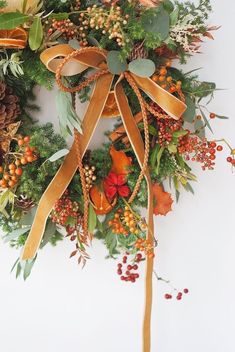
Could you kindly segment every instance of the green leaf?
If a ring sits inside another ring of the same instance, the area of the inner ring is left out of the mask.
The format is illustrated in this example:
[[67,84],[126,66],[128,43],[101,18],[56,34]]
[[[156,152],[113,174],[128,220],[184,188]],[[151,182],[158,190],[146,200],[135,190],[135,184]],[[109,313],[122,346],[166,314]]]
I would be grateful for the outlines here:
[[112,74],[120,74],[125,71],[126,71],[127,67],[127,63],[126,61],[122,61],[120,57],[120,52],[118,51],[113,50],[109,52],[107,56],[107,62],[109,70]]
[[0,29],[13,29],[25,23],[29,18],[29,16],[21,13],[19,12],[11,12],[7,13],[4,13],[0,14]]
[[81,47],[78,40],[76,39],[72,39],[70,40],[69,40],[68,44],[74,49],[76,50],[81,48]]
[[30,226],[32,225],[36,212],[37,208],[36,206],[32,208],[29,211],[21,217],[19,224],[23,226]]
[[62,149],[60,150],[55,153],[49,158],[47,160],[51,162],[54,162],[61,158],[65,156],[69,153],[69,150],[67,149]]
[[201,114],[205,123],[205,124],[209,129],[213,134],[213,131],[208,120],[205,115],[205,114],[201,108],[199,108]]
[[50,18],[52,18],[60,21],[61,20],[68,19],[69,17],[69,13],[65,13],[65,12],[63,13],[55,13],[49,14],[51,15],[47,17]]
[[163,153],[165,149],[164,147],[161,147],[157,155],[157,162],[156,173],[158,176],[159,172],[160,166],[160,161]]
[[205,138],[205,126],[203,122],[201,121],[203,120],[196,120],[195,124],[194,125],[195,131],[196,129],[195,133],[202,139]]
[[13,240],[26,233],[30,230],[30,226],[28,224],[28,226],[14,230],[10,233],[4,236],[3,237],[4,242],[6,243],[11,241],[12,240]]
[[178,130],[180,131],[176,131],[173,133],[173,137],[179,138],[180,137],[184,136],[188,134],[188,131],[184,130]]
[[60,126],[62,134],[66,136],[69,132],[72,136],[73,132],[74,128],[75,128],[81,133],[82,133],[81,124],[81,122],[72,104],[72,98],[70,93],[58,90],[56,96],[56,105],[59,117]]
[[57,229],[56,226],[56,224],[49,220],[49,222],[47,222],[46,228],[44,232],[42,241],[40,247],[41,248],[45,247],[50,241],[50,240],[54,235]]
[[31,260],[27,260],[25,263],[24,267],[23,276],[24,280],[26,280],[29,276],[32,270],[34,264],[36,260],[36,256],[35,258]]
[[183,115],[183,119],[188,122],[192,123],[196,114],[196,107],[194,101],[188,96],[185,97],[185,102],[187,106],[187,108]]
[[159,152],[160,148],[160,145],[158,144],[157,143],[151,153],[150,158],[150,164],[151,168],[154,168],[157,160],[157,156]]
[[168,149],[170,153],[176,154],[177,152],[177,147],[174,143],[170,143],[167,147],[167,149]]
[[128,67],[130,72],[131,72],[141,77],[149,77],[154,73],[156,69],[155,64],[152,60],[147,59],[143,59],[139,58],[130,62]]
[[169,0],[164,0],[162,3],[163,8],[169,13],[171,13],[174,9],[174,4]]
[[113,233],[111,232],[113,231],[109,231],[106,236],[105,238],[105,242],[107,247],[109,251],[110,256],[114,256],[113,255],[115,252],[117,245],[117,236]]
[[16,278],[18,278],[21,273],[22,267],[21,268],[21,264],[19,261],[16,268]]
[[97,40],[97,39],[91,36],[87,36],[87,38],[86,38],[89,44],[92,46],[100,47],[100,44]]
[[31,49],[31,50],[35,51],[36,50],[40,47],[41,44],[43,39],[43,29],[41,19],[40,17],[36,16],[34,19],[29,31],[29,45]]
[[171,12],[170,17],[170,22],[171,26],[175,26],[178,20],[179,16],[179,10],[178,6],[177,6],[174,11]]
[[88,229],[90,233],[93,233],[96,227],[97,221],[97,216],[92,205],[90,203],[89,207],[88,222]]
[[160,35],[161,39],[164,40],[168,37],[169,33],[170,25],[170,20],[168,12],[162,7],[161,6],[159,10],[151,10],[145,11],[145,12],[142,16],[142,25],[145,30],[146,31],[153,34],[157,34]]
[[226,120],[230,118],[229,117],[216,114],[216,116],[217,118]]

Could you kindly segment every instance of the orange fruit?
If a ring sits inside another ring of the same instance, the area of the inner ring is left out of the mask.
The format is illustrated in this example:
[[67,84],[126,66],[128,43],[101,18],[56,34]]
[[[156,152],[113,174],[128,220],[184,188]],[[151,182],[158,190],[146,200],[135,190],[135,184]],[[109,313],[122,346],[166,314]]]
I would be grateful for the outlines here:
[[102,117],[105,118],[114,118],[120,116],[120,113],[117,105],[115,96],[113,91],[111,91],[108,96],[104,109],[102,113]]
[[27,32],[22,28],[16,28],[12,30],[0,30],[0,47],[12,48],[16,48],[21,49],[25,48],[25,47],[27,43]]

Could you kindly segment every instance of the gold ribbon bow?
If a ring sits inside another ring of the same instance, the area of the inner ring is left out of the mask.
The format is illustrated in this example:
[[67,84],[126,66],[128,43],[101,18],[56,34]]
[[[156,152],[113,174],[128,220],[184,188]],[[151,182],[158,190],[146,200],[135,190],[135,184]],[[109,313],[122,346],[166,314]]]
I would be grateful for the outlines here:
[[[45,230],[46,222],[56,201],[61,197],[72,179],[77,169],[82,170],[81,160],[87,149],[103,111],[114,80],[114,75],[108,71],[106,60],[108,54],[105,50],[94,47],[88,47],[76,50],[72,49],[68,44],[62,44],[45,50],[41,55],[41,60],[49,70],[56,73],[56,81],[61,89],[72,93],[80,90],[94,81],[95,85],[89,104],[82,123],[82,135],[75,130],[75,141],[72,146],[63,163],[44,193],[39,203],[33,224],[22,253],[22,259],[33,259],[38,249]],[[141,77],[137,76],[130,72],[126,71],[120,75],[114,86],[114,94],[123,124],[141,169],[141,172],[132,195],[128,202],[131,203],[137,193],[143,177],[146,179],[148,190],[148,227],[147,240],[153,244],[154,240],[153,207],[153,195],[150,175],[147,167],[149,150],[148,131],[147,110],[154,114],[154,110],[145,102],[140,93],[139,88],[143,91],[167,113],[171,117],[175,119],[179,119],[187,107],[184,103],[163,89],[149,78]],[[150,352],[150,332],[152,297],[152,284],[153,258],[147,258],[146,273],[146,290],[145,311],[143,329],[143,352]],[[126,79],[138,97],[143,117],[145,136],[145,144],[143,141],[127,100],[122,84],[123,79]],[[68,76],[80,73],[88,68],[93,68],[98,70],[79,86],[72,88],[65,87],[61,82],[61,75]],[[89,200],[85,198],[85,209]]]

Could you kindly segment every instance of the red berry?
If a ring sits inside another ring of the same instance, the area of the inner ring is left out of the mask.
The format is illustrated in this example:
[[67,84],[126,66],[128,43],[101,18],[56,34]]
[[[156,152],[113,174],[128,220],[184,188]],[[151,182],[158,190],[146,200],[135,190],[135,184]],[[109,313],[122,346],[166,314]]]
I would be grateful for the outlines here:
[[120,275],[122,275],[122,270],[118,269],[120,270],[117,270],[117,274]]
[[216,117],[216,114],[214,113],[210,113],[210,118],[212,119]]
[[231,163],[232,162],[232,158],[231,157],[227,157],[226,161],[227,159],[227,162]]
[[218,147],[217,145],[217,151],[222,151],[223,150],[223,146],[219,145]]
[[189,291],[186,287],[183,291],[186,295]]
[[121,280],[124,281],[126,278],[123,276],[121,276]]
[[133,266],[129,265],[127,267],[128,270],[131,270],[133,268],[131,267]]
[[138,265],[136,263],[133,267],[134,270],[137,270],[138,269]]
[[171,299],[172,297],[172,295],[168,294],[166,294],[164,295],[165,299]]
[[211,148],[215,148],[216,147],[216,143],[214,142],[210,142],[209,144]]

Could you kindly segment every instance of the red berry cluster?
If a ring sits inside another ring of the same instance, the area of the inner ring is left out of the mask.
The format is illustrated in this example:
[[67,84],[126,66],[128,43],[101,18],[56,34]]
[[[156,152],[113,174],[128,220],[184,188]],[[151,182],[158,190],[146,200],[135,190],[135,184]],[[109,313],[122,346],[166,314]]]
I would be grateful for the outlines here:
[[230,162],[232,166],[235,167],[235,149],[231,149],[231,155],[233,156],[229,156],[227,157],[227,161],[229,164]]
[[[183,294],[188,294],[189,290],[186,288],[184,288],[182,293],[180,290],[175,297],[177,300],[181,300],[183,296]],[[164,298],[168,300],[173,298],[173,296],[174,295],[167,293],[163,296],[166,297]]]
[[[143,260],[142,254],[141,253],[137,253],[134,259],[134,265],[128,264],[128,254],[122,257],[122,263],[118,263],[117,266],[117,273],[122,281],[128,281],[134,283],[139,278],[139,274],[136,272],[138,269],[139,268],[137,263],[138,263]],[[125,275],[122,274],[125,273]]]
[[213,141],[207,141],[206,139],[202,140],[197,137],[198,136],[193,137],[188,135],[183,137],[180,141],[178,149],[179,153],[187,154],[186,155],[186,160],[190,160],[198,162],[202,164],[202,169],[205,170],[207,169],[212,170],[214,169],[216,154],[217,151],[222,151],[223,147],[220,145],[217,146],[217,143]]
[[51,25],[49,29],[48,30],[48,35],[50,35],[56,31],[56,30],[62,33],[62,35],[65,39],[69,40],[75,38],[78,32],[76,25],[69,19],[60,20],[52,19]]
[[160,145],[161,146],[165,146],[169,144],[172,140],[173,136],[173,133],[181,129],[182,127],[182,121],[179,120],[177,121],[173,119],[167,119],[161,118],[157,120],[158,128],[158,142]]
[[63,226],[66,225],[71,218],[75,218],[74,219],[76,223],[80,215],[79,212],[79,205],[76,201],[72,201],[68,196],[68,192],[66,191],[62,197],[57,201],[55,205],[51,215],[52,221]]

